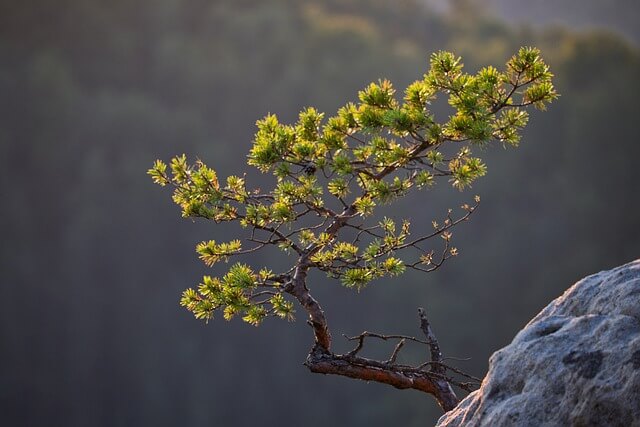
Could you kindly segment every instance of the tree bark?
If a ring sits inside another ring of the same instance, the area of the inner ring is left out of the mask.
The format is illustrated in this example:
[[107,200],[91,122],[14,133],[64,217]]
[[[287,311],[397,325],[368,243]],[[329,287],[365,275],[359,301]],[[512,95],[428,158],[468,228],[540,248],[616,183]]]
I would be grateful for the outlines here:
[[314,332],[314,344],[305,362],[310,371],[316,373],[339,375],[365,381],[374,381],[390,385],[399,389],[414,389],[433,395],[445,413],[452,410],[459,401],[449,382],[438,343],[423,309],[419,309],[421,328],[427,339],[426,343],[430,348],[431,362],[428,369],[395,364],[395,359],[403,343],[399,343],[388,361],[382,362],[358,356],[357,352],[363,347],[364,334],[362,335],[358,347],[353,351],[343,355],[336,354],[331,351],[331,336],[324,312],[319,304],[313,297],[306,286],[307,274],[309,267],[307,258],[303,256],[299,261],[290,282],[285,286],[285,291],[297,299],[309,316],[309,322]]
[[310,371],[316,373],[338,375],[365,381],[374,381],[390,385],[399,389],[415,389],[433,395],[444,412],[450,411],[458,404],[458,400],[450,386],[445,378],[440,378],[432,373],[415,369],[411,369],[361,357],[346,355],[338,355],[324,350],[318,346],[312,349],[305,362]]
[[331,337],[324,312],[318,302],[312,296],[306,286],[306,278],[308,270],[308,266],[303,263],[299,263],[295,270],[292,280],[286,291],[297,299],[300,304],[304,307],[309,317],[309,321],[314,331],[314,347],[318,346],[329,352],[331,345]]

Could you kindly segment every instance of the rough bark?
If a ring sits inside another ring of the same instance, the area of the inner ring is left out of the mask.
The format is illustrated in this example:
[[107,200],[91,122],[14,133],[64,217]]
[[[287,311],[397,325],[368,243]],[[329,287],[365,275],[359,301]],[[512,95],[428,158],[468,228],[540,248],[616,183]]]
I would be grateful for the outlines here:
[[296,298],[306,311],[309,317],[309,322],[314,330],[315,340],[315,345],[329,351],[331,346],[331,336],[328,327],[326,318],[322,309],[318,302],[312,296],[306,287],[306,279],[308,268],[305,264],[299,264],[296,268],[292,281],[287,291]]
[[340,355],[325,351],[319,347],[314,347],[308,356],[305,365],[314,373],[330,374],[344,376],[365,381],[374,381],[390,385],[399,389],[415,389],[433,395],[445,413],[451,410],[457,405],[458,400],[444,376],[440,378],[432,372],[409,368],[356,356]]
[[[443,362],[442,354],[436,336],[432,330],[424,309],[419,307],[418,312],[420,320],[420,326],[429,343],[431,360],[434,364],[430,365],[431,372],[444,376],[446,373],[446,368]],[[440,379],[436,377],[433,381],[437,389],[436,397],[440,405],[446,412],[454,408],[460,402],[449,382],[445,379]]]
[[307,270],[304,264],[299,264],[287,291],[296,298],[305,309],[309,317],[309,322],[314,332],[314,344],[305,362],[310,371],[316,373],[339,375],[365,381],[374,381],[390,385],[399,389],[415,389],[433,395],[445,413],[454,408],[458,404],[458,399],[453,390],[446,375],[446,370],[436,338],[429,325],[424,310],[419,311],[422,325],[431,350],[431,363],[427,369],[411,367],[395,364],[395,359],[405,340],[400,341],[388,361],[382,362],[355,355],[362,347],[364,336],[361,337],[358,347],[348,354],[342,355],[331,352],[331,336],[325,315],[321,307],[305,286]]

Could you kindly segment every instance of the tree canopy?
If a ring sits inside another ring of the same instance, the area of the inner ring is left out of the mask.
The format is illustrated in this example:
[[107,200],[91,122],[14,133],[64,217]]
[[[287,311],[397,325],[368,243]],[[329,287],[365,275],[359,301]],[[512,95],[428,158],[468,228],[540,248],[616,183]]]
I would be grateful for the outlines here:
[[[275,177],[275,185],[271,191],[248,187],[245,177],[233,175],[221,183],[215,171],[199,160],[189,164],[185,155],[174,157],[168,165],[159,159],[148,172],[158,185],[174,187],[173,201],[180,206],[183,217],[202,218],[218,223],[237,222],[248,231],[249,248],[239,239],[221,243],[214,240],[201,241],[195,249],[206,266],[273,246],[295,257],[293,264],[287,271],[273,272],[269,266],[258,269],[237,261],[222,278],[205,276],[197,288],[185,290],[180,303],[200,319],[210,320],[218,308],[228,320],[239,314],[248,323],[258,326],[268,315],[292,320],[296,299],[307,313],[315,335],[314,349],[341,359],[331,352],[331,338],[327,320],[319,304],[311,295],[307,277],[310,270],[318,269],[350,288],[361,289],[374,279],[401,275],[408,268],[428,273],[437,269],[448,259],[458,254],[458,249],[452,245],[452,228],[469,218],[478,206],[479,196],[461,206],[462,213],[457,218],[450,208],[441,223],[433,221],[433,233],[413,236],[409,221],[385,217],[373,222],[376,207],[407,195],[411,190],[429,188],[445,178],[456,189],[463,190],[486,173],[486,165],[472,152],[494,140],[515,147],[528,120],[527,106],[544,110],[547,104],[557,98],[549,69],[536,48],[524,47],[507,62],[504,72],[488,65],[472,75],[464,72],[461,58],[443,51],[432,54],[428,73],[405,88],[402,100],[396,99],[394,86],[387,79],[372,83],[358,93],[359,103],[348,103],[329,119],[312,107],[301,110],[296,124],[282,124],[272,113],[257,122],[257,130],[247,163]],[[438,123],[429,106],[440,96],[444,96],[453,111],[446,122]],[[422,389],[435,395],[445,410],[452,409],[437,391],[427,387]],[[338,369],[334,373],[370,380],[365,371],[355,374]],[[428,243],[435,237],[443,238],[442,248],[437,252]],[[311,355],[307,366],[322,372]],[[379,380],[396,386],[396,378]],[[427,373],[443,374],[430,365]],[[438,350],[432,363],[440,363]],[[367,363],[360,360],[354,363],[360,368]],[[435,341],[428,335],[430,346]]]

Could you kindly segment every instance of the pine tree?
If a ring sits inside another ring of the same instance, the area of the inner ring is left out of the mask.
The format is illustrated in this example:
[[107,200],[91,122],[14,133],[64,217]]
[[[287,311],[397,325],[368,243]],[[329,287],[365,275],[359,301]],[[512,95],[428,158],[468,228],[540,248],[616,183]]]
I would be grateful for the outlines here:
[[[444,363],[439,346],[423,309],[418,309],[424,339],[401,335],[384,335],[366,332],[351,338],[357,346],[346,354],[334,354],[328,322],[319,303],[312,295],[307,278],[310,270],[318,269],[347,287],[359,290],[378,278],[400,276],[408,269],[430,273],[459,253],[452,240],[452,229],[473,215],[481,199],[477,196],[456,213],[450,208],[441,222],[433,221],[432,233],[414,236],[409,221],[375,217],[376,208],[419,190],[427,189],[445,179],[456,189],[463,190],[487,172],[484,162],[472,152],[494,141],[516,147],[528,119],[527,106],[542,110],[557,97],[549,70],[536,48],[524,47],[507,62],[504,72],[489,65],[473,75],[464,73],[461,59],[448,51],[431,55],[429,72],[406,88],[402,100],[396,99],[394,86],[387,79],[371,84],[358,93],[359,103],[348,103],[329,119],[312,107],[302,110],[296,124],[284,124],[271,114],[258,121],[253,146],[248,157],[248,164],[275,176],[273,190],[250,189],[244,176],[230,176],[221,183],[215,171],[199,160],[189,164],[185,155],[174,157],[168,165],[158,159],[148,172],[157,184],[173,186],[173,200],[180,206],[183,217],[200,218],[218,223],[237,222],[247,231],[244,243],[238,239],[227,242],[203,241],[196,246],[197,255],[208,266],[274,246],[293,257],[290,269],[276,273],[267,267],[258,270],[237,261],[222,278],[205,276],[197,287],[184,290],[180,303],[198,319],[209,320],[219,311],[226,320],[238,316],[256,327],[269,316],[293,320],[296,302],[305,312],[314,333],[314,343],[305,363],[311,371],[385,383],[401,389],[413,388],[433,395],[445,412],[453,408],[459,401],[451,385],[470,391],[477,380]],[[406,340],[428,345],[432,359],[416,367],[395,363]],[[397,344],[387,361],[378,361],[358,356],[367,339],[395,340]],[[437,123],[429,108],[437,96],[445,96],[455,112],[445,123]]]

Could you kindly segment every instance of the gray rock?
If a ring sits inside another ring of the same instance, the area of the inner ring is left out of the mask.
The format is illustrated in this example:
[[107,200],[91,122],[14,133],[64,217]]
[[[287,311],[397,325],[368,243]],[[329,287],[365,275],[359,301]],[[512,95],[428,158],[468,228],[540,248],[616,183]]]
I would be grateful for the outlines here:
[[640,426],[640,259],[623,266],[584,278],[547,306],[518,333],[511,344],[493,354],[489,363],[489,370],[480,389],[470,394],[454,409],[439,419],[437,427],[472,426],[585,426]]

